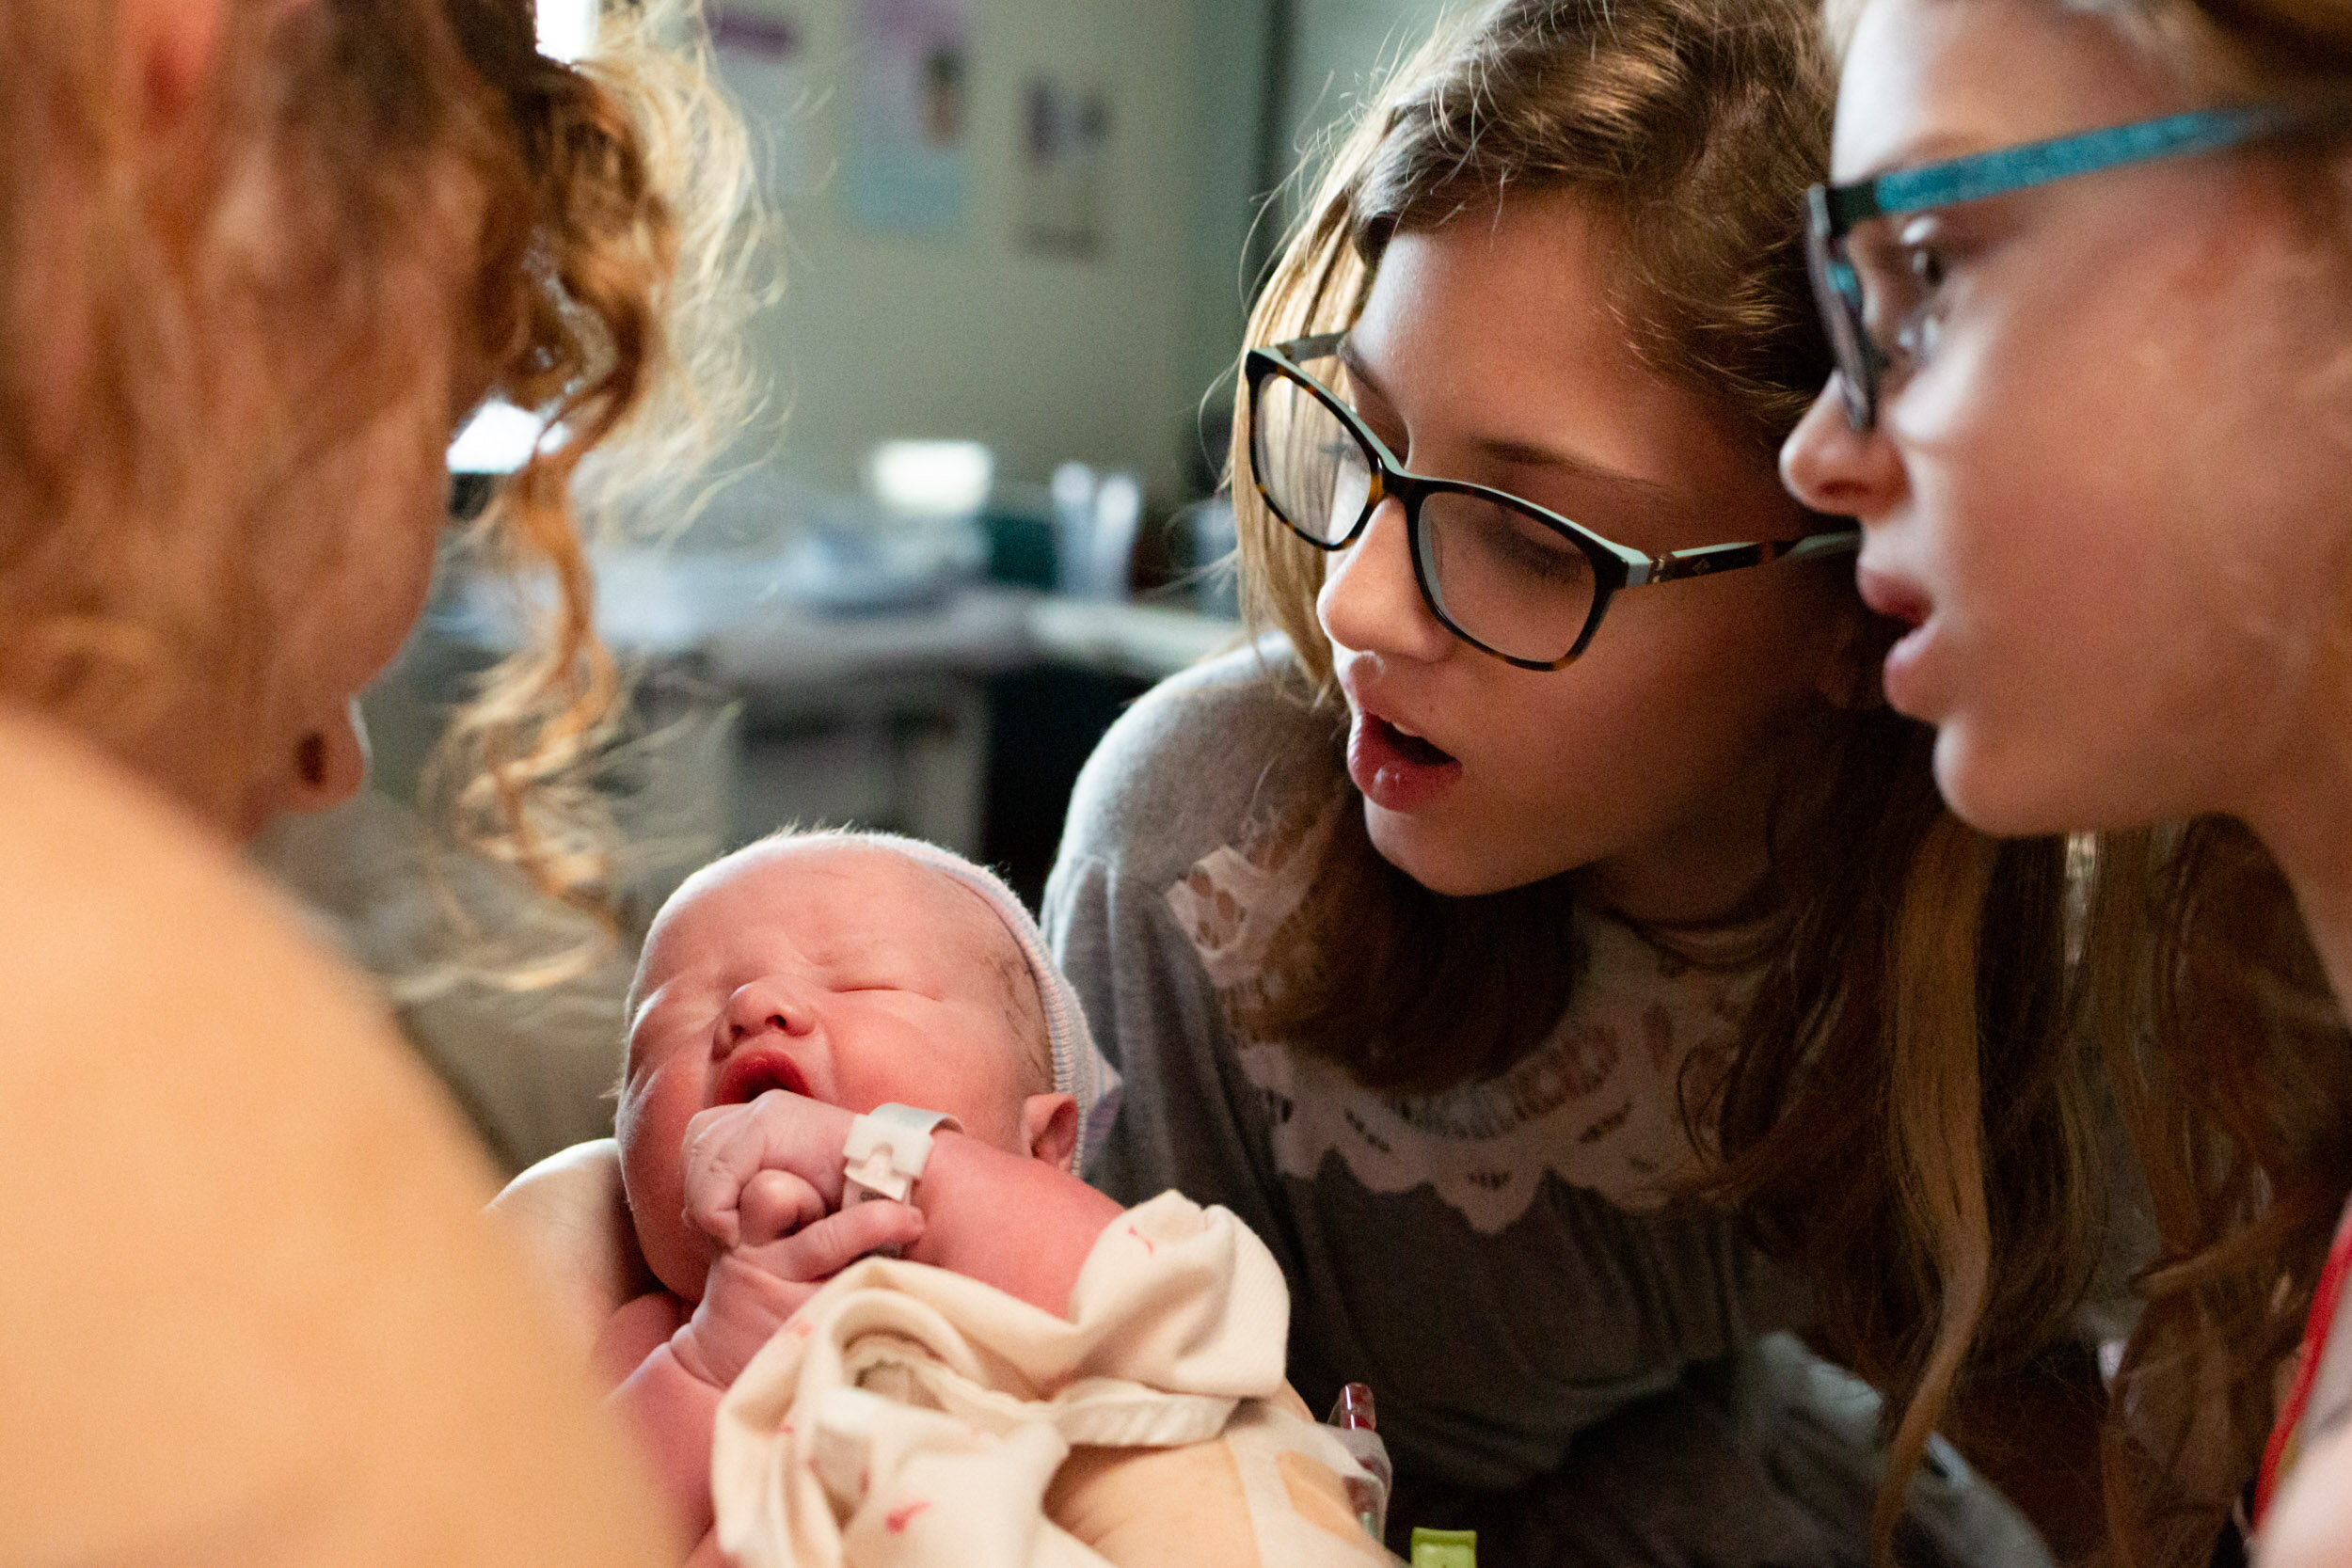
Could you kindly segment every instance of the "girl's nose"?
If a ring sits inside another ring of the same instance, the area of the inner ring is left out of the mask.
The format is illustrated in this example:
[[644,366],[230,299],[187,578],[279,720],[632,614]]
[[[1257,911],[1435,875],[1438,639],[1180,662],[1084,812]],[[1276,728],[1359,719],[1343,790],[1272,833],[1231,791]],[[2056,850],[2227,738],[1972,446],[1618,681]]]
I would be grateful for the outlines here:
[[1355,544],[1330,558],[1317,600],[1318,622],[1333,644],[1344,650],[1433,662],[1449,653],[1454,638],[1429,611],[1415,577],[1403,503],[1391,498],[1382,502]]
[[1827,515],[1854,517],[1866,523],[1886,515],[1900,500],[1906,483],[1901,463],[1891,442],[1879,428],[1857,433],[1849,420],[1842,383],[1835,374],[1781,448],[1780,471],[1785,486],[1804,506]]
[[803,1037],[815,1032],[818,1022],[815,1009],[803,989],[782,977],[765,977],[744,984],[734,992],[722,1015],[715,1043],[721,1054],[726,1054],[747,1039],[771,1032],[791,1037]]

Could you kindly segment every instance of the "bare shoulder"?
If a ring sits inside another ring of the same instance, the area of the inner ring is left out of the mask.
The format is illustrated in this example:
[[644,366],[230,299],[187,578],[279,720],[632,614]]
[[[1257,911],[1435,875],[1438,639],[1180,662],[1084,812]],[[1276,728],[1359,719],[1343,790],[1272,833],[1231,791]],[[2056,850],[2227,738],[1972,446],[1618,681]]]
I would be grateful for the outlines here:
[[2265,1520],[2260,1544],[2260,1560],[2268,1568],[2339,1568],[2352,1560],[2352,1427],[2328,1433],[2304,1456]]
[[9,999],[0,1027],[0,1170],[39,1170],[35,1156],[85,1164],[101,1149],[203,1161],[203,1180],[181,1182],[191,1205],[216,1212],[221,1193],[236,1193],[237,1208],[294,1208],[303,1200],[262,1196],[234,1173],[363,1169],[361,1149],[341,1150],[335,1141],[363,1134],[366,1153],[381,1155],[389,1143],[419,1151],[431,1176],[376,1173],[376,1178],[487,1193],[491,1177],[422,1071],[390,1036],[362,984],[312,942],[291,909],[197,824],[100,758],[43,727],[0,718],[0,986]]
[[492,1211],[531,1224],[573,1225],[625,1200],[620,1154],[616,1139],[606,1137],[577,1144],[548,1156],[513,1178],[492,1202]]
[[0,1465],[39,1506],[0,1511],[0,1560],[609,1562],[648,1560],[662,1539],[578,1370],[557,1353],[521,1270],[479,1214],[492,1177],[450,1107],[381,1021],[365,991],[222,847],[103,760],[35,721],[0,713],[0,1233],[9,1237],[9,1265],[0,1272],[0,1363],[9,1367],[10,1399],[0,1402]]

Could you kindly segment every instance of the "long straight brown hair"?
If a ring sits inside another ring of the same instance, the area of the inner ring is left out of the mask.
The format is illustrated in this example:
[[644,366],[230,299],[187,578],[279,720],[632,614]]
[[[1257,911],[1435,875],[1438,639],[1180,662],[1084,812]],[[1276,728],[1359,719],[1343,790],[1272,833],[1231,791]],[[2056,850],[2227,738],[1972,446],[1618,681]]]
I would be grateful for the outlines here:
[[2147,1182],[2160,1250],[2139,1283],[2147,1304],[2119,1369],[2106,1446],[2110,1532],[2123,1560],[2141,1564],[2201,1565],[2258,1465],[2276,1410],[2279,1371],[2295,1351],[2338,1219],[2352,1190],[2352,1039],[2281,874],[2249,829],[2233,819],[2207,817],[2156,831],[2106,836],[2101,842],[2085,952],[2091,1012]]
[[[1891,1551],[1905,1484],[1956,1387],[1974,1367],[2020,1363],[2054,1338],[2084,1291],[2105,1219],[2089,1065],[2068,1022],[2065,847],[2056,839],[1996,845],[1943,810],[1930,771],[1931,733],[1867,703],[1824,720],[1815,769],[1786,790],[1768,879],[1740,915],[1764,932],[1745,956],[1764,972],[1727,1079],[1684,1111],[1694,1128],[1713,1121],[1725,1161],[1708,1189],[1740,1205],[1760,1241],[1808,1278],[1835,1352],[1890,1395],[1891,1460],[1876,1519],[1880,1553]],[[1833,85],[1816,12],[1807,0],[1499,0],[1460,20],[1403,65],[1338,148],[1252,318],[1257,345],[1351,325],[1391,236],[1539,192],[1566,192],[1612,220],[1622,240],[1617,302],[1632,342],[1650,365],[1703,393],[1766,466],[1829,372],[1797,248],[1802,192],[1826,164]],[[1345,809],[1291,940],[1333,927],[1311,911],[1345,910],[1350,942],[1313,957],[1281,957],[1301,981],[1263,1022],[1273,1037],[1337,1060],[1368,1085],[1427,1090],[1495,1074],[1542,1043],[1575,990],[1581,962],[1568,933],[1573,875],[1476,899],[1435,895],[1378,858],[1336,752],[1327,787]],[[1336,714],[1330,649],[1312,610],[1326,562],[1267,511],[1249,483],[1247,420],[1232,450],[1247,610],[1287,633],[1305,674],[1299,700]]]
[[[2161,1251],[2140,1280],[2147,1305],[2119,1370],[2106,1444],[2110,1530],[2126,1560],[2144,1564],[2200,1565],[2259,1464],[2277,1408],[2280,1373],[2295,1352],[2337,1223],[2352,1192],[2352,1036],[2280,868],[2242,822],[2210,817],[2102,840],[2088,950],[2092,1014],[2148,1184]],[[2194,87],[2217,98],[2338,96],[2352,87],[2352,10],[2329,0],[2092,0],[2088,4]],[[2282,149],[2309,161],[2312,231],[2344,235],[2347,217],[2338,172],[2323,154]]]

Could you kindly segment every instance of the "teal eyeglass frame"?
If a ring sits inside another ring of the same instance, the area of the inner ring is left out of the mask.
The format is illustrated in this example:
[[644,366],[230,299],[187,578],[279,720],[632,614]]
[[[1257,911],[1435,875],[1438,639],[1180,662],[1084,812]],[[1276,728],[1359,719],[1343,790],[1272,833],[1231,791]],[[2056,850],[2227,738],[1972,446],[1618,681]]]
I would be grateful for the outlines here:
[[1993,198],[2101,170],[2169,158],[2220,150],[2344,118],[2345,103],[2315,104],[2263,103],[2191,111],[1902,169],[1847,184],[1816,183],[1807,191],[1807,260],[1812,284],[1843,384],[1848,419],[1854,429],[1866,433],[1876,424],[1880,377],[1888,360],[1868,334],[1862,281],[1846,252],[1845,241],[1856,227],[1876,217],[1906,214]]

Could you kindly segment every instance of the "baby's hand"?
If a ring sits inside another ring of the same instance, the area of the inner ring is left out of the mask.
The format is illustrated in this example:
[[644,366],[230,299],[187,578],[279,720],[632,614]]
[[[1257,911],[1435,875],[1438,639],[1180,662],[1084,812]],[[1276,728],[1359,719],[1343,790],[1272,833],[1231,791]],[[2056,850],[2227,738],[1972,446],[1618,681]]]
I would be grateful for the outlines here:
[[[700,1113],[688,1125],[683,1150],[687,1220],[726,1249],[746,1243],[746,1200],[761,1207],[762,1217],[771,1220],[798,1212],[798,1221],[775,1225],[766,1241],[788,1233],[839,1205],[842,1189],[843,1148],[854,1118],[850,1112],[776,1088],[745,1104],[719,1106]],[[762,1176],[793,1178],[795,1185],[759,1181]]]
[[860,1258],[885,1246],[906,1247],[923,1235],[923,1215],[908,1205],[875,1199],[829,1215],[826,1193],[803,1174],[831,1125],[830,1190],[836,1198],[840,1190],[840,1147],[851,1117],[846,1112],[780,1091],[770,1091],[749,1105],[715,1108],[691,1122],[685,1149],[687,1216],[725,1248],[710,1267],[701,1302],[673,1342],[673,1352],[691,1371],[720,1387],[728,1386],[769,1338],[829,1277]]

